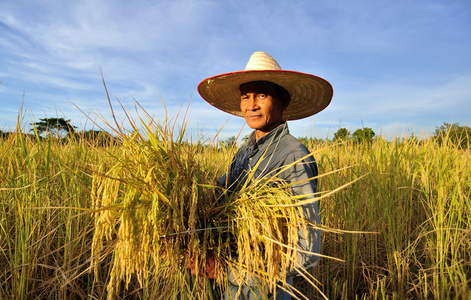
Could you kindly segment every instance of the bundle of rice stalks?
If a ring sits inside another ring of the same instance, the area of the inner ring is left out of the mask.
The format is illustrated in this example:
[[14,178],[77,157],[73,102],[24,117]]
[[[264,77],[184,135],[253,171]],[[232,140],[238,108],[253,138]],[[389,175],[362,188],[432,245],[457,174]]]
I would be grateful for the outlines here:
[[275,177],[270,178],[255,178],[241,190],[233,194],[229,193],[225,201],[230,211],[226,211],[226,216],[230,221],[231,234],[235,237],[235,243],[231,246],[236,250],[234,258],[224,253],[229,272],[235,272],[239,279],[235,282],[241,285],[255,285],[263,294],[267,294],[285,281],[288,271],[292,270],[296,264],[297,256],[298,230],[301,226],[305,231],[310,225],[303,217],[303,210],[293,205],[295,200],[286,183],[280,181]]
[[[153,287],[153,297],[159,295],[163,298],[205,298],[218,297],[227,284],[226,272],[230,269],[236,269],[241,278],[257,278],[261,290],[268,290],[283,281],[287,271],[293,267],[297,258],[296,248],[299,227],[311,226],[304,220],[301,208],[292,205],[294,200],[287,185],[274,178],[253,178],[253,173],[245,186],[237,192],[230,192],[212,184],[221,174],[212,165],[217,151],[211,148],[183,142],[183,129],[174,142],[173,126],[154,124],[154,128],[145,125],[145,133],[138,131],[129,136],[122,135],[123,143],[118,152],[113,154],[115,163],[98,167],[93,180],[95,219],[95,229],[92,248],[93,267],[97,273],[105,257],[110,261],[111,271],[108,286],[108,297],[113,299],[120,291],[122,281],[127,289],[131,282],[140,286]],[[215,258],[216,279],[210,281],[200,276],[194,277],[186,267],[190,260],[195,261],[197,274],[205,274],[207,257]]]

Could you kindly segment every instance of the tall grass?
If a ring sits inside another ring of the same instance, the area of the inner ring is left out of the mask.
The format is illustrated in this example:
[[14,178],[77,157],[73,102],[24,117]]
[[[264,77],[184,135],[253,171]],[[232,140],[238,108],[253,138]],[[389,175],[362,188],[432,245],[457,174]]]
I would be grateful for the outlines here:
[[461,150],[450,143],[439,145],[433,139],[419,140],[396,140],[388,142],[382,138],[370,144],[358,144],[351,141],[333,146],[318,157],[319,166],[323,173],[347,165],[355,167],[320,179],[320,190],[330,189],[364,174],[368,175],[359,181],[322,202],[323,221],[329,227],[366,232],[362,234],[324,234],[323,253],[344,259],[346,264],[324,260],[314,274],[322,280],[325,293],[332,298],[353,298],[358,295],[370,298],[405,298],[466,299],[470,298],[471,265],[470,261],[471,247],[471,156],[469,150]]
[[[319,282],[318,288],[330,299],[373,298],[410,299],[415,298],[470,299],[471,262],[471,160],[469,150],[458,149],[449,143],[437,144],[432,139],[387,141],[379,139],[368,145],[349,143],[316,145],[313,149],[321,173],[344,169],[319,179],[319,190],[324,194],[365,175],[359,180],[320,202],[323,223],[326,227],[364,233],[328,232],[323,233],[323,255],[341,258],[344,262],[324,258],[312,273]],[[64,141],[27,136],[18,129],[14,134],[0,141],[0,299],[85,299],[89,298],[104,299],[109,295],[107,288],[117,277],[114,268],[116,240],[102,238],[102,248],[93,250],[93,236],[97,229],[97,195],[107,195],[105,186],[92,185],[92,177],[101,174],[102,179],[120,175],[127,187],[142,183],[137,178],[152,179],[154,175],[147,178],[149,171],[165,174],[170,171],[158,169],[164,165],[145,153],[150,146],[158,150],[163,138],[153,141],[137,132],[129,136],[128,144],[114,144],[103,147],[79,138]],[[200,173],[180,174],[174,178],[202,183],[220,176],[234,151],[174,142],[168,138],[167,153],[179,154],[180,160],[171,163],[201,165]],[[126,267],[143,267],[140,277],[136,271],[113,292],[116,298],[139,299],[166,298],[162,291],[163,282],[151,281],[151,285],[143,286],[139,282],[156,275],[145,270],[172,272],[172,267],[181,268],[185,262],[160,260],[169,268],[159,268],[143,254],[133,255],[137,245],[128,245],[132,261],[126,261]],[[185,289],[213,290],[215,284],[189,276],[184,278]],[[130,151],[137,151],[140,164],[134,164],[135,168],[121,170],[125,176],[111,172],[117,161],[131,163]],[[322,298],[321,294],[302,279],[297,279],[296,288],[310,299]],[[147,189],[135,189],[127,205],[147,205],[136,200]],[[196,193],[204,191],[203,185],[193,186],[188,182],[187,189],[173,192]],[[172,192],[171,181],[159,182]],[[172,233],[201,227],[174,228]],[[193,237],[202,236],[206,232],[194,232]],[[195,244],[193,250],[197,253],[202,248]],[[162,132],[168,134],[170,128],[162,127]],[[125,194],[122,188],[116,192],[121,196]],[[161,256],[163,252],[148,253]],[[178,219],[177,215],[165,217]],[[109,236],[116,236],[117,230]]]
[[90,255],[92,215],[85,212],[91,208],[90,194],[91,178],[87,171],[87,166],[99,160],[99,153],[80,140],[71,139],[65,142],[55,139],[40,139],[36,136],[25,135],[19,130],[0,142],[0,298],[11,299],[54,298],[66,298],[72,294],[85,298],[92,285],[93,280],[86,271]]

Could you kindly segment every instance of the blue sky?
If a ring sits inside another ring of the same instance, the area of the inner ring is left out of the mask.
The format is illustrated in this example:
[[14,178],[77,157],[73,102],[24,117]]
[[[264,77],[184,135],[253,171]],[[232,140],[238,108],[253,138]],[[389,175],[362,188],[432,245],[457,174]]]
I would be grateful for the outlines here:
[[398,0],[394,1],[372,0],[349,1],[275,0],[270,1],[244,0],[101,1],[97,0],[58,1],[0,0],[0,130],[7,131],[15,127],[19,113],[24,117],[22,124],[27,131],[31,120],[47,117],[64,117],[80,129],[93,129],[91,120],[103,124],[94,114],[99,112],[108,122],[112,120],[101,77],[102,70],[119,121],[125,116],[116,99],[121,99],[133,110],[135,98],[154,118],[162,119],[165,115],[164,101],[169,116],[175,118],[180,110],[182,116],[189,102],[188,131],[194,135],[213,137],[224,124],[220,139],[235,135],[242,129],[242,137],[251,132],[242,119],[220,112],[202,100],[196,89],[202,79],[222,73],[242,70],[253,52],[264,51],[273,56],[283,68],[317,75],[329,81],[335,90],[331,105],[315,116],[289,123],[294,136],[329,137],[342,126],[352,131],[362,127],[369,127],[388,138],[409,133],[431,132],[444,122],[471,125],[471,0]]

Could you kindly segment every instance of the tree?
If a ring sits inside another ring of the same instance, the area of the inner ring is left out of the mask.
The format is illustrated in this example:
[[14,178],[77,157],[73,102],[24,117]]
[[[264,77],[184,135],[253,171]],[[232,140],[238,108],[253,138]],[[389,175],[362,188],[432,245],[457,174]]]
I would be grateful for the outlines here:
[[373,139],[375,135],[374,131],[370,128],[366,127],[362,129],[357,129],[353,134],[353,138],[359,143],[368,142],[372,142]]
[[334,133],[334,141],[341,140],[345,140],[349,138],[350,138],[350,131],[345,128],[341,128],[337,130],[338,131]]
[[59,138],[63,138],[65,136],[70,133],[75,133],[75,130],[77,127],[70,124],[70,120],[66,120],[63,118],[41,118],[40,122],[34,123],[29,124],[33,126],[32,131],[37,131],[39,135],[54,136]]
[[222,148],[227,148],[234,147],[236,144],[236,137],[234,136],[232,136],[223,141],[220,141],[220,144]]
[[452,145],[454,145],[461,149],[469,149],[471,142],[471,128],[466,126],[460,126],[459,123],[449,124],[450,123],[445,123],[435,129],[434,137],[440,145],[446,142]]

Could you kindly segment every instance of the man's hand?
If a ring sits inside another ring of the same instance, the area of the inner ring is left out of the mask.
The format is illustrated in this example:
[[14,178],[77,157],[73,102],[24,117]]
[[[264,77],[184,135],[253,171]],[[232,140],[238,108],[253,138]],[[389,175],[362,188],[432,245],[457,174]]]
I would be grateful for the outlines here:
[[[198,276],[207,277],[205,278],[214,279],[215,277],[215,262],[214,255],[210,252],[208,252],[206,256],[206,261],[205,266],[201,267],[200,265],[200,268]],[[191,274],[195,276],[197,275],[196,270],[196,260],[194,256],[191,256],[187,264],[186,268],[191,269]]]

